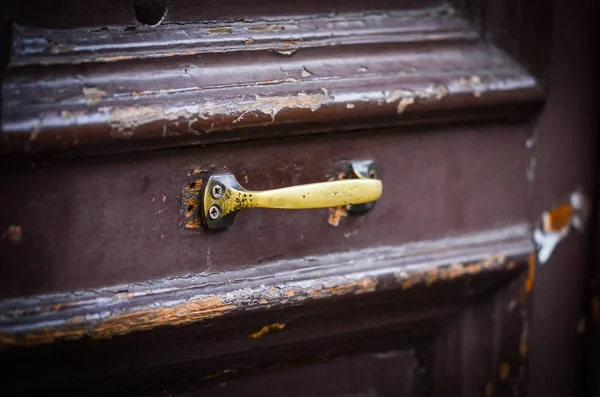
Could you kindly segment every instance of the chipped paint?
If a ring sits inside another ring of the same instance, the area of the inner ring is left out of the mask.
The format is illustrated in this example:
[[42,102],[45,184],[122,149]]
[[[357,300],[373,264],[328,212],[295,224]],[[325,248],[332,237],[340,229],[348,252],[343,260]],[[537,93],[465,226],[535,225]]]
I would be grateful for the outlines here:
[[284,109],[305,109],[313,112],[326,105],[334,103],[334,99],[326,94],[313,94],[299,93],[293,96],[283,96],[265,97],[257,96],[251,100],[232,101],[225,104],[209,104],[194,106],[192,105],[176,109],[166,109],[159,105],[145,106],[131,106],[119,108],[100,108],[99,111],[107,115],[110,125],[118,131],[123,132],[132,130],[139,126],[162,120],[167,120],[171,121],[184,120],[191,125],[200,119],[207,120],[217,116],[228,116],[239,113],[238,120],[247,114],[261,113],[270,116],[271,121],[275,121],[276,115]]
[[348,216],[348,212],[346,208],[344,207],[333,207],[329,209],[328,224],[334,227],[337,227],[342,217],[344,217],[344,218]]
[[[255,277],[256,268],[235,270],[232,275],[198,275],[149,281],[143,284],[121,285],[92,290],[5,300],[0,302],[0,347],[41,344],[87,337],[104,338],[161,327],[180,326],[233,315],[237,313],[288,307],[311,301],[372,293],[376,291],[407,288],[406,282],[425,285],[453,279],[467,280],[488,271],[506,271],[511,261],[500,255],[486,257],[485,252],[494,251],[498,244],[503,244],[503,251],[512,256],[528,254],[533,248],[528,238],[529,232],[526,225],[517,225],[509,228],[488,232],[391,247],[384,247],[327,254],[319,257],[297,259],[299,267],[309,264],[303,271],[305,277],[298,279],[296,273],[283,271],[290,268],[290,260],[271,263],[269,273],[278,277]],[[407,265],[401,263],[415,263],[415,252],[421,256],[428,251],[423,263]],[[246,280],[242,284],[230,282],[231,277]],[[189,180],[187,189],[192,190],[198,187]],[[189,170],[190,177],[198,176],[197,170]],[[453,265],[451,258],[466,258],[464,263],[457,259]],[[337,265],[342,273],[330,273]],[[323,268],[327,269],[328,276],[323,276]],[[215,289],[220,290],[219,295],[214,294]],[[466,262],[470,257],[474,262]]]
[[0,334],[0,346],[23,345],[28,346],[48,343],[58,340],[74,340],[88,336],[94,338],[109,338],[137,331],[143,331],[162,326],[180,326],[219,316],[236,308],[235,304],[226,304],[221,297],[215,296],[193,298],[169,307],[163,307],[124,313],[104,313],[105,319],[90,328],[89,323],[91,319],[88,315],[77,315],[66,320],[68,326],[61,329],[55,328],[51,330],[44,328],[40,330],[17,335]]
[[401,285],[402,289],[409,289],[416,285],[423,285],[430,286],[438,282],[461,278],[465,276],[478,274],[488,269],[500,265],[504,265],[507,269],[509,264],[502,256],[492,256],[484,261],[464,264],[456,263],[449,266],[434,267],[429,269],[412,272],[404,272],[396,276],[401,280]]
[[0,237],[0,241],[6,240],[13,245],[17,245],[21,243],[23,235],[23,230],[22,226],[18,225],[9,225],[5,231]]
[[230,27],[219,27],[215,28],[210,28],[206,30],[208,34],[212,36],[214,35],[231,34],[232,32],[232,28]]
[[100,102],[102,98],[106,97],[108,95],[106,91],[101,90],[96,87],[83,87],[82,91],[85,102],[89,105],[93,105],[98,103]]
[[283,330],[286,326],[286,324],[282,323],[273,323],[275,324],[270,324],[265,326],[261,328],[258,332],[252,333],[247,337],[250,339],[257,339],[262,337],[265,335],[274,331],[278,331]]
[[538,249],[538,260],[541,265],[547,262],[557,245],[568,236],[572,228],[582,232],[589,215],[589,203],[585,195],[581,191],[576,191],[571,194],[569,201],[561,204],[543,213],[541,217],[540,224],[534,231],[533,237]]
[[402,114],[408,106],[414,103],[415,102],[414,98],[410,97],[406,97],[408,98],[402,98],[398,103],[397,107],[397,111],[398,115]]

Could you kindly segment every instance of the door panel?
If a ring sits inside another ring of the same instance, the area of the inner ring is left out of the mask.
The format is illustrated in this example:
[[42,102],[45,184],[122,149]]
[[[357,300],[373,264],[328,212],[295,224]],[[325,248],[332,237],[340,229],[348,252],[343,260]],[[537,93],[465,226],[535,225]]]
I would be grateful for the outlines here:
[[[10,61],[3,73],[0,221],[0,344],[11,394],[92,395],[219,395],[460,396],[579,395],[585,293],[584,279],[590,231],[582,204],[595,202],[594,157],[595,64],[584,57],[594,52],[591,10],[545,1],[370,2],[323,2],[317,3],[146,1],[31,2],[12,4]],[[299,211],[244,209],[228,230],[210,231],[189,222],[183,199],[201,200],[189,188],[189,174],[197,171],[230,172],[248,189],[262,190],[337,179],[351,160],[375,160],[384,192],[370,213],[344,217],[338,208]],[[154,14],[160,23],[142,23]],[[575,191],[580,203],[569,201]]]

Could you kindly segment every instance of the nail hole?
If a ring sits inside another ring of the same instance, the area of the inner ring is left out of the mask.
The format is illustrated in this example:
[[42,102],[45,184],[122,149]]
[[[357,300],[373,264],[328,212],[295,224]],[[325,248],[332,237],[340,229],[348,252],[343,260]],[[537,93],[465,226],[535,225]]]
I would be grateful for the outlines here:
[[194,206],[192,205],[191,205],[187,207],[188,212],[190,212],[194,210]]
[[135,15],[136,19],[141,23],[147,25],[154,26],[160,23],[165,16],[167,12],[167,0],[134,0],[133,2]]
[[377,177],[376,176],[375,170],[374,172],[373,170],[369,172],[369,177],[373,179]]
[[193,189],[196,187],[196,183],[194,182],[193,181],[190,185],[190,188]]

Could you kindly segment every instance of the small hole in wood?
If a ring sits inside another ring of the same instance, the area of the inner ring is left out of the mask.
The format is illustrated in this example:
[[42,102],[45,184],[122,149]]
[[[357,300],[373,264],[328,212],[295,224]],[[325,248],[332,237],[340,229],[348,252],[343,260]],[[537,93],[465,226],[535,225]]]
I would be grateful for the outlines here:
[[133,3],[135,15],[136,19],[141,23],[147,25],[153,26],[157,25],[162,21],[165,16],[167,12],[167,0],[134,0]]
[[191,205],[187,207],[187,211],[190,212],[192,212],[194,210],[194,206],[192,205]]
[[376,174],[375,171],[370,171],[369,174],[369,178],[373,179],[376,178]]
[[194,182],[193,181],[190,185],[190,188],[193,189],[196,187],[196,183]]

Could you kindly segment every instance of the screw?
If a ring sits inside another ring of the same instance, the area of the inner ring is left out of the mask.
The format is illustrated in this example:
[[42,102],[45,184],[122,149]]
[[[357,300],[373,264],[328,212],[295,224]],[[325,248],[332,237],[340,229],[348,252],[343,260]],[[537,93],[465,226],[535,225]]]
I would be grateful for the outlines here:
[[217,184],[213,186],[212,191],[212,195],[214,199],[218,199],[222,196],[223,192],[223,189],[221,185]]
[[220,212],[217,206],[214,205],[210,207],[208,212],[210,217],[210,218],[214,220],[218,218],[220,214]]

